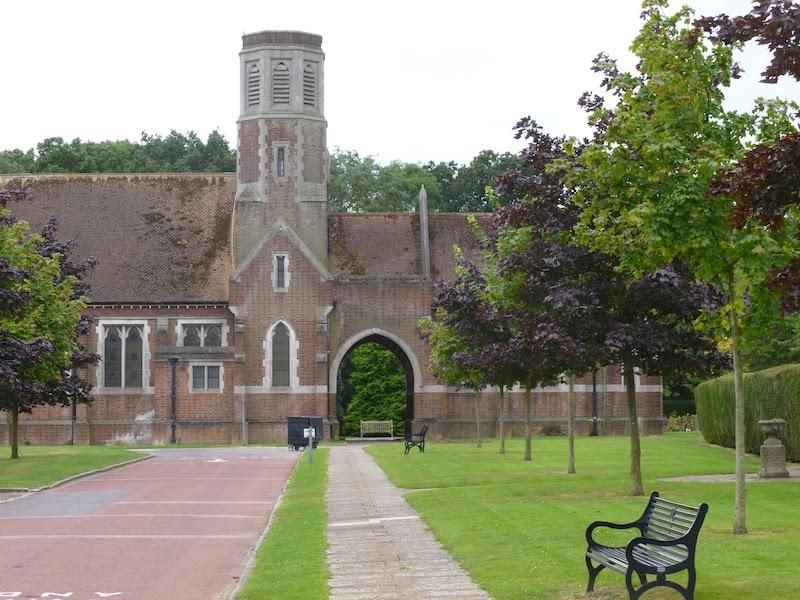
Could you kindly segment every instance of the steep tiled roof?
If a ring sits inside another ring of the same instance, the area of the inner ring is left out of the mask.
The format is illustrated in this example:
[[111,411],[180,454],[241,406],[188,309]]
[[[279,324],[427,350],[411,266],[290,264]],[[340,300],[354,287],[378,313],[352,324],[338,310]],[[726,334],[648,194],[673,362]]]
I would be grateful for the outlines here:
[[53,213],[59,218],[59,239],[78,239],[77,256],[94,256],[99,263],[91,276],[92,300],[97,303],[155,302],[219,302],[227,300],[231,265],[229,235],[236,180],[234,174],[94,175],[72,174],[28,177],[21,182],[19,177],[0,177],[0,187],[17,187],[20,183],[32,189],[34,200],[9,206],[20,218],[30,221],[38,230]]
[[[386,278],[419,277],[421,273],[421,251],[419,215],[410,213],[333,213],[328,216],[329,228],[329,269],[335,277],[344,279],[361,278]],[[468,257],[478,256],[478,243],[468,223],[466,214],[441,213],[431,213],[429,217],[429,230],[433,279],[453,279],[455,260],[453,250],[455,244],[459,245]],[[491,215],[477,215],[479,224],[486,230],[491,225]]]

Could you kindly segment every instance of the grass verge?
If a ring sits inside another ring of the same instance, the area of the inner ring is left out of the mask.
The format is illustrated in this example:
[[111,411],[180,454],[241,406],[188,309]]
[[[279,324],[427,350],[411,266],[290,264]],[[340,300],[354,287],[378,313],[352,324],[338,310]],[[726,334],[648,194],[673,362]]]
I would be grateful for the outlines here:
[[[606,570],[599,576],[594,596],[584,596],[587,574],[583,559],[585,529],[592,520],[631,521],[640,515],[647,498],[628,498],[628,438],[619,437],[581,437],[576,440],[577,475],[566,475],[566,438],[535,438],[533,462],[524,462],[522,440],[512,440],[507,455],[498,455],[496,444],[488,443],[481,449],[465,444],[429,443],[424,454],[415,452],[405,456],[397,446],[372,445],[369,450],[397,486],[420,490],[406,495],[446,548],[496,600],[528,599],[627,598],[622,577]],[[710,511],[699,538],[697,559],[698,577],[697,597],[707,600],[800,598],[795,546],[800,536],[800,482],[748,483],[748,535],[732,535],[734,483],[689,483],[658,480],[666,477],[734,472],[733,452],[704,444],[698,434],[679,433],[642,439],[644,488],[688,504],[710,503]],[[652,600],[680,597],[672,590],[647,592]],[[757,471],[757,460],[749,459],[749,472]]]
[[328,451],[319,447],[314,453],[314,462],[310,466],[306,457],[302,457],[291,478],[266,537],[256,554],[256,563],[242,591],[237,595],[236,600],[263,600],[267,598],[286,600],[324,600],[328,598],[328,585],[329,573],[326,560],[327,539],[325,497]]
[[7,446],[0,449],[3,454],[0,460],[0,489],[19,488],[36,488],[49,485],[71,476],[124,462],[143,455],[121,447],[103,446],[65,446],[20,446],[20,459],[10,460],[10,450]]

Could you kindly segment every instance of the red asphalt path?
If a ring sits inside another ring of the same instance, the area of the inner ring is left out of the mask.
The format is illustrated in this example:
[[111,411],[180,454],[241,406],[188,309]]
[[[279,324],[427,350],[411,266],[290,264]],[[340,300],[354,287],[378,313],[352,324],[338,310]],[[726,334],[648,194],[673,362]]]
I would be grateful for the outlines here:
[[257,543],[299,455],[280,448],[158,450],[156,458],[78,480],[67,485],[0,504],[0,598],[68,598],[75,600],[110,598],[117,600],[215,600],[226,598],[238,582],[251,548]]

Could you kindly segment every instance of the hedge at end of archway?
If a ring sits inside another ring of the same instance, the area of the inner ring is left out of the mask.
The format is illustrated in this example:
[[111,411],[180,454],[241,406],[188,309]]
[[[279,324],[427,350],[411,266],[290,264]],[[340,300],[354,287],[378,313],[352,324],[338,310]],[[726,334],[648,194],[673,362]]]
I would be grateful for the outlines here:
[[[800,462],[800,364],[790,364],[745,374],[744,387],[746,402],[746,451],[757,454],[765,436],[758,425],[759,420],[780,418],[786,420],[787,424],[781,438],[787,449],[787,459]],[[700,384],[694,389],[699,426],[706,442],[734,448],[734,381],[732,373]]]
[[353,351],[351,358],[353,369],[350,373],[348,383],[353,392],[345,410],[343,431],[345,436],[360,436],[360,421],[365,420],[393,420],[395,436],[404,435],[406,415],[406,375],[399,361],[392,351],[377,343],[369,342],[360,346]]

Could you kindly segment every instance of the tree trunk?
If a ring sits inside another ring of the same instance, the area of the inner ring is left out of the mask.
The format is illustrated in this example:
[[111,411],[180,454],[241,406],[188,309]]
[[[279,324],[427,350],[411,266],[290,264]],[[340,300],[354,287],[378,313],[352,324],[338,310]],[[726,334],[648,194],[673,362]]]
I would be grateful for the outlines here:
[[644,495],[641,471],[641,455],[636,398],[634,371],[634,367],[631,358],[626,358],[623,365],[625,386],[627,395],[630,431],[630,458],[631,496],[640,496]]
[[480,421],[480,408],[481,390],[476,388],[474,395],[474,405],[476,424],[476,446],[480,449],[482,446],[481,426]]
[[504,386],[500,384],[499,389],[500,398],[499,411],[499,441],[500,445],[499,450],[500,454],[506,454],[505,439],[505,411],[504,390]]
[[576,408],[575,385],[576,378],[574,374],[568,376],[569,395],[568,404],[568,465],[567,474],[576,474],[575,461],[575,418]]
[[532,408],[531,387],[526,384],[525,391],[525,448],[524,461],[532,461],[532,429],[531,422]]
[[18,434],[19,410],[17,402],[12,402],[9,411],[9,440],[11,448],[11,459],[19,459]]
[[738,320],[733,303],[733,284],[731,280],[731,298],[729,318],[731,329],[733,362],[734,370],[735,416],[735,508],[733,534],[747,534],[746,521],[745,448],[746,423],[745,418],[745,398],[743,386],[743,378],[741,362],[739,351],[740,336]]

